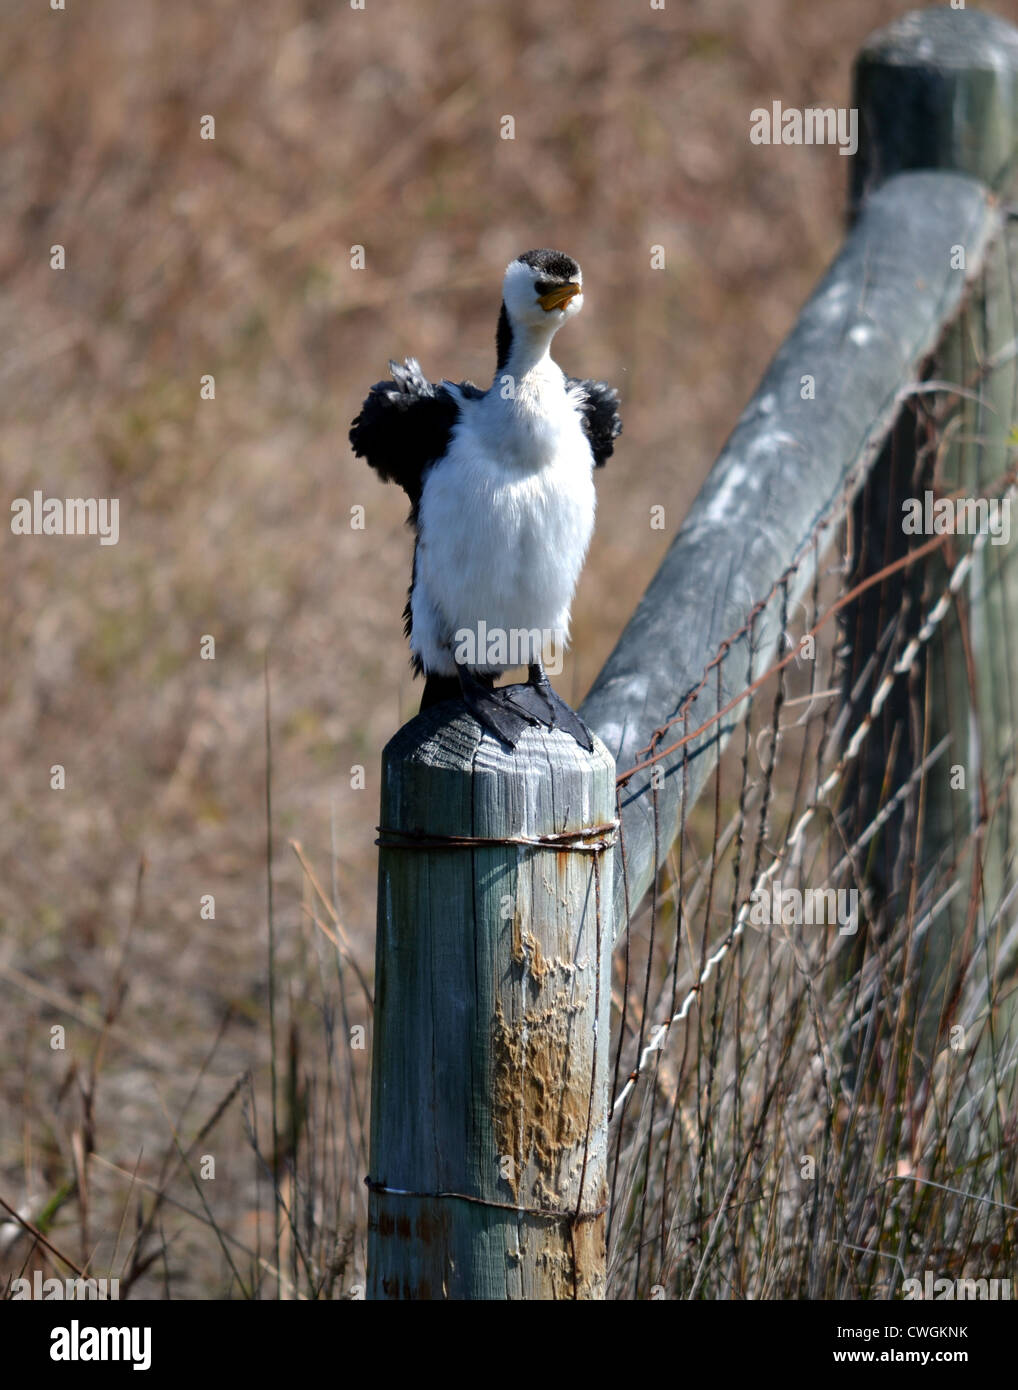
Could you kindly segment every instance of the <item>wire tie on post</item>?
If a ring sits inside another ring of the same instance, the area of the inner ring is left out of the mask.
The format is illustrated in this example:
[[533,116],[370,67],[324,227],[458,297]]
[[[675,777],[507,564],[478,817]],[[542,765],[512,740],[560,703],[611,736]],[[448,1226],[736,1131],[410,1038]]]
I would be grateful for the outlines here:
[[567,831],[537,836],[484,837],[463,835],[443,835],[430,832],[377,826],[378,836],[374,844],[383,848],[416,850],[508,847],[514,846],[554,850],[558,852],[599,853],[614,846],[619,823],[617,819],[613,821],[573,831]]
[[426,1192],[397,1189],[366,1176],[363,1181],[370,1191],[382,1194],[426,1200],[449,1199],[467,1202],[493,1209],[503,1210],[519,1215],[524,1215],[562,1222],[571,1225],[581,1221],[596,1219],[606,1213],[609,1205],[607,1201],[594,1209],[581,1211],[522,1206],[453,1191]]

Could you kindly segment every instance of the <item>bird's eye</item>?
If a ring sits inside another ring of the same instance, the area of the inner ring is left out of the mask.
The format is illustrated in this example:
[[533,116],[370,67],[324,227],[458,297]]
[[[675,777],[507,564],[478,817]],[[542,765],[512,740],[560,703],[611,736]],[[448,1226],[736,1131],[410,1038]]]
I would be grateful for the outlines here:
[[546,294],[556,288],[559,282],[545,279],[535,281],[535,290],[538,295]]

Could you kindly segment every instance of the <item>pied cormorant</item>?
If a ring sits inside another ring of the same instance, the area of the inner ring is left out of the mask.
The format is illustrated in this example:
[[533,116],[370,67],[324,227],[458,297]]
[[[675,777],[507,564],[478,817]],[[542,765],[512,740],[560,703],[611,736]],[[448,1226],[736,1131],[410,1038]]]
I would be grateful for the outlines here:
[[[542,665],[542,646],[550,639],[560,646],[567,641],[572,598],[593,529],[595,509],[592,469],[605,463],[621,430],[617,392],[604,383],[566,377],[549,355],[554,334],[583,307],[582,274],[576,260],[543,248],[519,256],[507,266],[496,336],[497,362],[493,385],[485,392],[469,382],[431,384],[414,358],[390,364],[391,378],[373,386],[350,432],[351,445],[385,481],[399,482],[412,500],[410,522],[416,533],[412,582],[404,616],[415,672],[427,676],[421,709],[460,695],[480,724],[513,747],[526,725],[541,724],[566,731],[589,750],[592,738],[580,719],[553,690]],[[494,682],[508,666],[526,664],[530,670],[527,684],[495,688]]]

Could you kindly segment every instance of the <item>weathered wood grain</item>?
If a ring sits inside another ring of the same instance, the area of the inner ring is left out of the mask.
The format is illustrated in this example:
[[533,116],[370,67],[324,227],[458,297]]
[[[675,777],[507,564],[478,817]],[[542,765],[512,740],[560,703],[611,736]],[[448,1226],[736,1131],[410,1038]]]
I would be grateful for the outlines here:
[[[525,846],[408,848],[380,836],[371,1144],[372,1180],[418,1197],[373,1189],[369,1202],[369,1297],[385,1299],[603,1298],[605,1279],[606,1141],[612,928],[612,853]],[[381,826],[428,836],[533,837],[603,825],[614,817],[614,764],[601,744],[590,755],[560,731],[528,730],[515,751],[505,749],[458,706],[447,704],[428,710],[399,731],[383,753]]]

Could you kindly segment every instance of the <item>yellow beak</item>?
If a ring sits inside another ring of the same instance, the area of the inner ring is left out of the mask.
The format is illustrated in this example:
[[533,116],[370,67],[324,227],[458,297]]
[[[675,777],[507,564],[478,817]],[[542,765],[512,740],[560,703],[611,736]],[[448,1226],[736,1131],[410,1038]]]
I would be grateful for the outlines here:
[[538,302],[546,312],[564,306],[574,297],[581,292],[581,285],[573,281],[552,290],[545,294],[538,296]]

